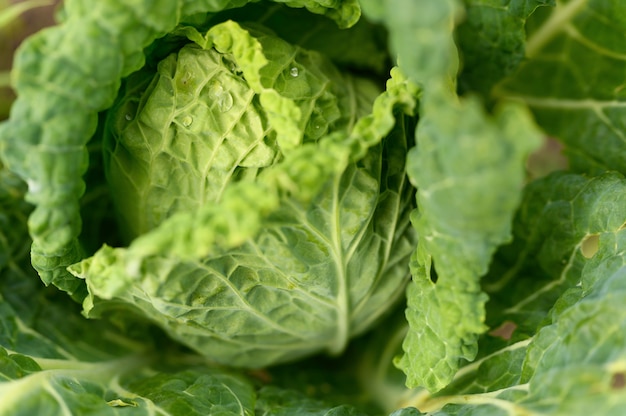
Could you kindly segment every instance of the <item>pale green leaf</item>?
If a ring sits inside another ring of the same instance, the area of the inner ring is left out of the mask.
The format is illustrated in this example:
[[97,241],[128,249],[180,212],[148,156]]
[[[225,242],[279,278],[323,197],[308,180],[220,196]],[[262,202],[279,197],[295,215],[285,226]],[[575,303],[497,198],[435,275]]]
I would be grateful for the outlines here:
[[418,145],[410,154],[408,172],[418,190],[417,200],[418,208],[414,214],[413,223],[419,235],[418,249],[412,260],[413,283],[409,286],[407,316],[411,329],[404,343],[405,355],[398,363],[407,373],[409,386],[421,385],[433,390],[441,389],[451,380],[463,359],[472,360],[477,352],[477,336],[486,329],[484,305],[488,297],[481,291],[479,279],[486,273],[492,255],[498,246],[510,238],[512,217],[520,198],[519,194],[524,180],[523,164],[530,151],[538,145],[539,137],[526,112],[516,107],[504,107],[491,121],[483,114],[476,102],[465,101],[456,107],[440,107],[422,119],[418,128]]
[[[86,8],[79,2],[71,2],[65,13],[75,16],[72,22],[81,21],[76,25],[67,23],[39,32],[25,41],[16,55],[14,63],[14,85],[19,97],[13,106],[10,120],[2,125],[0,132],[3,159],[9,168],[21,176],[29,185],[28,200],[37,205],[29,221],[30,231],[33,237],[32,259],[44,282],[55,284],[79,298],[83,296],[84,286],[65,270],[66,266],[80,259],[81,251],[77,237],[80,231],[80,216],[78,212],[78,200],[85,188],[80,176],[85,172],[87,151],[85,145],[95,130],[97,113],[110,105],[117,92],[120,77],[139,67],[143,61],[142,49],[155,38],[162,35],[176,25],[177,5],[167,1],[149,6],[137,3],[132,6],[106,2],[95,3]],[[143,16],[140,23],[134,16]]]
[[382,3],[376,0],[363,1],[364,12],[366,16],[375,21],[383,21],[390,30],[389,41],[391,50],[395,54],[394,58],[399,59],[398,64],[412,81],[418,83],[424,90],[438,88],[441,83],[447,88],[452,86],[455,82],[459,61],[457,50],[452,34],[457,20],[462,15],[462,7],[460,1],[454,0],[431,1],[427,0],[389,0]]
[[418,248],[411,261],[413,283],[409,284],[407,318],[411,327],[403,344],[404,354],[395,363],[407,373],[407,386],[422,386],[432,390],[439,390],[449,383],[461,364],[462,359],[471,360],[477,355],[477,336],[486,329],[484,305],[487,298],[481,290],[479,280],[485,274],[495,249],[510,238],[510,222],[520,199],[519,195],[524,181],[524,164],[529,153],[539,145],[539,133],[526,111],[522,107],[506,105],[499,107],[493,117],[485,113],[476,99],[457,99],[454,86],[458,69],[458,56],[454,38],[455,24],[461,13],[460,3],[454,1],[430,2],[426,1],[406,2],[399,0],[389,4],[375,16],[394,28],[390,36],[391,47],[400,55],[400,67],[416,82],[423,86],[416,146],[409,154],[407,171],[417,190],[417,209],[411,218],[419,236]]

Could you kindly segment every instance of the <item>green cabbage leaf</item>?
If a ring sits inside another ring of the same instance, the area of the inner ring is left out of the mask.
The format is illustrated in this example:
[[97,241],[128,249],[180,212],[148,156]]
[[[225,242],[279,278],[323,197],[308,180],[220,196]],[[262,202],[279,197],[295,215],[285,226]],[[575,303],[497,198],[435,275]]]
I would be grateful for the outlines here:
[[403,171],[411,123],[396,122],[396,109],[411,114],[416,93],[397,70],[383,93],[365,80],[342,76],[317,54],[305,52],[262,33],[256,37],[231,20],[212,27],[205,36],[186,26],[179,29],[194,41],[159,63],[157,73],[140,97],[134,89],[143,82],[128,79],[130,91],[112,111],[104,138],[105,166],[123,232],[131,242],[128,248],[105,248],[68,270],[86,281],[89,294],[84,303],[88,317],[119,310],[121,301],[162,326],[171,336],[215,360],[237,366],[258,367],[294,359],[317,351],[342,352],[350,338],[367,330],[403,293],[407,274],[404,263],[414,245],[408,225],[412,193]]
[[[0,236],[5,243],[9,239],[13,243],[10,250],[5,246],[1,246],[0,289],[0,366],[0,415],[65,414],[138,415],[173,414],[198,415],[252,415],[270,411],[274,414],[293,414],[305,409],[308,415],[360,415],[356,410],[348,406],[333,406],[297,393],[277,388],[260,388],[254,378],[213,366],[172,344],[166,339],[140,323],[125,321],[125,331],[107,322],[88,320],[80,315],[78,306],[64,295],[41,286],[38,276],[29,263],[26,220],[29,209],[23,200],[26,185],[3,169],[3,180],[0,186],[0,205],[2,209]],[[11,223],[7,224],[5,215],[10,215]]]
[[0,129],[0,414],[445,416],[450,415],[626,415],[626,129],[624,109],[626,86],[626,5],[616,0],[163,0],[134,2],[66,0],[57,12],[58,24],[30,36],[16,52],[11,78],[17,97]]
[[[458,415],[469,414],[549,415],[586,414],[597,411],[616,416],[626,409],[624,397],[624,291],[625,255],[624,200],[626,181],[622,175],[609,173],[591,179],[577,174],[556,173],[530,184],[525,194],[514,225],[514,240],[496,252],[494,262],[498,263],[486,277],[485,289],[491,297],[487,305],[489,331],[478,339],[479,354],[474,362],[463,365],[446,386],[437,392],[431,392],[424,386],[411,390],[401,388],[405,380],[400,372],[378,354],[386,350],[388,356],[401,351],[403,335],[409,330],[399,314],[370,336],[377,349],[364,349],[358,367],[372,377],[364,383],[387,409],[405,408],[397,414]],[[531,226],[522,219],[531,218],[550,227]],[[606,213],[615,214],[614,220],[606,220]],[[547,233],[536,233],[540,228]],[[508,269],[499,268],[508,263]],[[507,281],[495,280],[510,277]]]

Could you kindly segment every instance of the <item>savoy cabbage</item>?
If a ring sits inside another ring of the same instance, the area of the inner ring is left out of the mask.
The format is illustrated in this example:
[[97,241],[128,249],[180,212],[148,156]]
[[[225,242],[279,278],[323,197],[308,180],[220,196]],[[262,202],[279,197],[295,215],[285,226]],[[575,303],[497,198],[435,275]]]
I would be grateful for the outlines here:
[[18,97],[0,131],[0,414],[259,415],[622,415],[626,410],[626,127],[624,121],[626,70],[626,5],[605,0],[293,0],[65,1],[57,13],[59,23],[28,38],[16,53],[11,79]]

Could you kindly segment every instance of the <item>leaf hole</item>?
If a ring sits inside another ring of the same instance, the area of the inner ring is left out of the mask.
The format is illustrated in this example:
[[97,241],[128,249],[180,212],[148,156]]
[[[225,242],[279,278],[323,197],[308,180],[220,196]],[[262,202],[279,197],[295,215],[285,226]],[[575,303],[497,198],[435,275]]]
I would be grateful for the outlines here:
[[435,266],[434,261],[431,261],[431,264],[429,270],[429,277],[431,282],[435,284],[436,284],[438,280],[438,275]]
[[626,373],[622,372],[618,372],[618,373],[613,374],[611,381],[611,388],[616,389],[623,389],[626,385]]
[[500,326],[489,332],[489,335],[496,337],[502,338],[502,339],[507,341],[511,339],[513,334],[517,328],[517,324],[511,321],[504,321]]
[[592,234],[586,236],[581,243],[580,249],[582,254],[585,258],[591,258],[595,255],[599,248],[599,234]]

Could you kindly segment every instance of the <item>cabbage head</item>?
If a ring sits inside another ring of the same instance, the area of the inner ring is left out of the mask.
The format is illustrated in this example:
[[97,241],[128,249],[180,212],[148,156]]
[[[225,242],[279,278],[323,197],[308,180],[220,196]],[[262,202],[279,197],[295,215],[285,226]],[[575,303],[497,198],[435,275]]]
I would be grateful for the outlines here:
[[405,158],[416,122],[402,112],[411,113],[417,93],[396,69],[386,89],[379,78],[338,67],[326,54],[285,40],[267,27],[225,19],[206,30],[183,24],[157,43],[143,68],[127,77],[101,128],[104,169],[123,247],[103,246],[95,255],[69,267],[70,273],[86,281],[85,315],[95,317],[131,312],[161,326],[171,337],[214,360],[237,367],[260,367],[292,360],[321,351],[339,355],[350,339],[372,327],[403,295],[409,274],[408,259],[416,244],[409,218],[414,195],[405,173]]

